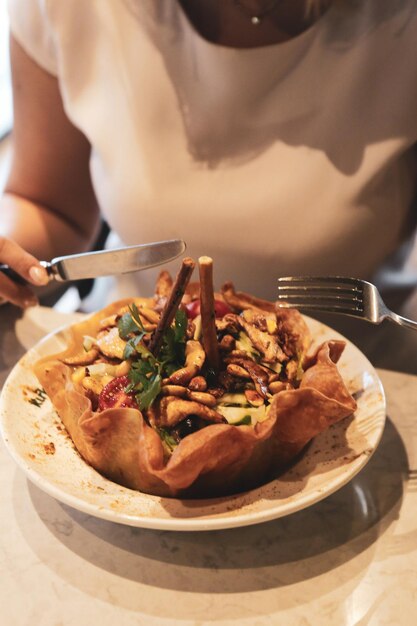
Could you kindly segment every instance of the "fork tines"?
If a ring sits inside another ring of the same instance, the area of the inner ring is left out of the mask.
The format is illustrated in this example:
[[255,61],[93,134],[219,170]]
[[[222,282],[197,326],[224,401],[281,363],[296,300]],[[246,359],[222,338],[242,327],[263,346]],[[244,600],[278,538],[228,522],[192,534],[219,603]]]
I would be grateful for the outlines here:
[[293,306],[297,308],[307,308],[313,310],[325,310],[331,312],[362,316],[364,311],[363,300],[363,288],[361,282],[354,278],[333,276],[319,277],[302,276],[298,277],[283,277],[278,279],[278,295],[277,302],[278,306]]

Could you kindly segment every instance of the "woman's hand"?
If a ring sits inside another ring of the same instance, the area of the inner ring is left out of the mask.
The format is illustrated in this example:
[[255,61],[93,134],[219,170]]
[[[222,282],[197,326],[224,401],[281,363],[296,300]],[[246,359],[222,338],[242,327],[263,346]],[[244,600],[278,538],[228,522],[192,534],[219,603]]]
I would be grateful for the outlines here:
[[9,239],[0,236],[0,264],[6,264],[20,276],[29,283],[28,286],[14,282],[0,270],[0,302],[9,301],[14,304],[25,308],[37,304],[37,298],[31,289],[29,285],[40,286],[45,285],[49,282],[49,278],[45,269],[36,258],[27,252],[16,243]]

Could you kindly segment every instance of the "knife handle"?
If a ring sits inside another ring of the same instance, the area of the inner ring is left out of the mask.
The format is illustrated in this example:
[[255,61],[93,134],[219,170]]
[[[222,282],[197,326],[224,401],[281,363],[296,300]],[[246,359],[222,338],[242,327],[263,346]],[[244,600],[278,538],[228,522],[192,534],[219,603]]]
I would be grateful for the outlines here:
[[7,265],[5,264],[0,264],[0,272],[1,272],[14,282],[20,285],[27,285],[28,283],[23,277],[14,270]]

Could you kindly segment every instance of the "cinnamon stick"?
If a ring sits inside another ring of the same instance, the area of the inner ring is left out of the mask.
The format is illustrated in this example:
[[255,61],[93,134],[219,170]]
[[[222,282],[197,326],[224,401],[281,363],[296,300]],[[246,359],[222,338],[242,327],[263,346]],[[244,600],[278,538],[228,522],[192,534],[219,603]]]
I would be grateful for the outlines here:
[[200,299],[201,305],[200,309],[201,315],[202,331],[203,345],[209,365],[213,368],[215,372],[218,372],[220,364],[219,350],[215,322],[214,296],[213,279],[213,260],[209,257],[203,256],[198,259],[200,280]]
[[166,302],[161,314],[158,324],[152,336],[148,348],[156,357],[161,347],[164,332],[169,328],[172,322],[180,304],[186,288],[195,266],[195,261],[189,257],[183,259],[182,264],[172,287],[170,295]]

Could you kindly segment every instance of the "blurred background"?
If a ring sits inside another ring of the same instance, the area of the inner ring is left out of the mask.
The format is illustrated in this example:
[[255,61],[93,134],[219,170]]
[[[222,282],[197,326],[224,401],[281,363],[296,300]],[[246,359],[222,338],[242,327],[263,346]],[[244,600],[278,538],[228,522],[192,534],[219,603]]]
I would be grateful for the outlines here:
[[0,0],[0,188],[3,187],[7,168],[8,136],[12,123],[12,104],[8,47],[8,20],[6,8],[6,0]]

